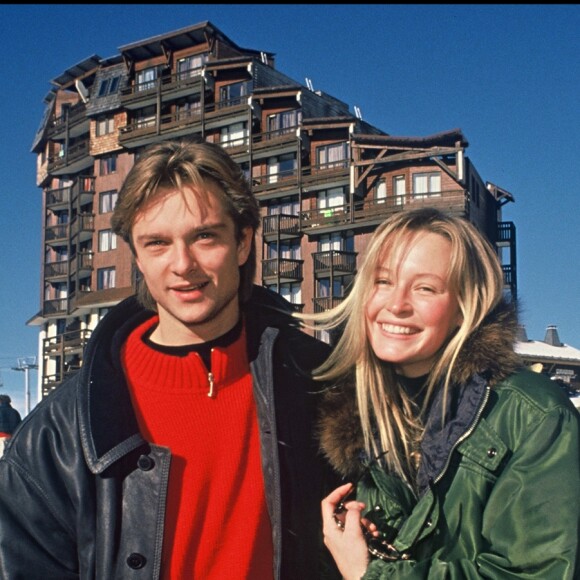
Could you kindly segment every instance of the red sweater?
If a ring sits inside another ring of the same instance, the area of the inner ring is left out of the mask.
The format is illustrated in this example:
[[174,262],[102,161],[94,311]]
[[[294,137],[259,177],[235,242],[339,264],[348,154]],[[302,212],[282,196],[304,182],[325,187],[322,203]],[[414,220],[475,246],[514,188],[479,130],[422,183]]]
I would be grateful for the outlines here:
[[198,579],[202,580],[247,579],[264,580],[273,577],[273,553],[271,527],[265,501],[258,428],[251,376],[247,358],[245,332],[231,346],[214,348],[211,355],[214,390],[213,396],[208,396],[210,386],[207,369],[196,351],[183,356],[166,354],[148,346],[142,339],[143,335],[159,321],[155,316],[133,331],[124,345],[122,359],[140,429],[145,438],[155,444],[170,447],[172,454],[164,533],[162,577],[167,580]]

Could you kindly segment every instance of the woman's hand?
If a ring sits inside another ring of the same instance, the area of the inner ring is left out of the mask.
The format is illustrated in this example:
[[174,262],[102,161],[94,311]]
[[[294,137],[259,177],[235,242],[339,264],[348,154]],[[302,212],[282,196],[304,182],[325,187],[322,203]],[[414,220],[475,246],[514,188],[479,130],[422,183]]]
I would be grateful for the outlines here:
[[[336,489],[321,502],[324,542],[334,559],[342,575],[345,580],[360,580],[367,568],[370,559],[362,528],[363,524],[369,527],[369,523],[361,517],[361,512],[366,505],[355,500],[345,502],[343,511],[339,507],[343,499],[352,489],[352,484],[348,483]],[[371,525],[370,533],[374,532],[374,526]]]

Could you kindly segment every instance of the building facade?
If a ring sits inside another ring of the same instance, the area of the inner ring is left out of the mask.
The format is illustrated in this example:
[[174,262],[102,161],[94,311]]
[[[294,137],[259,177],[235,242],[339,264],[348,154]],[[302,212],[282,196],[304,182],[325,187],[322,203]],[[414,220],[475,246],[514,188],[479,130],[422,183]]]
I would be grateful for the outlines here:
[[304,312],[325,310],[343,300],[372,231],[388,216],[406,207],[434,206],[472,221],[497,249],[504,268],[507,293],[517,300],[515,224],[502,220],[501,209],[514,196],[492,183],[484,182],[466,154],[468,142],[459,128],[426,137],[395,137],[363,121],[358,111],[352,114],[346,102],[293,80],[276,69],[274,54],[240,47],[210,22],[205,22],[118,48],[119,54],[105,60],[96,54],[72,66],[54,80],[45,100],[45,113],[31,148],[37,159],[37,185],[42,191],[44,222],[40,309],[27,323],[39,327],[39,399],[57,387],[68,373],[80,368],[84,346],[96,324],[109,308],[130,294],[137,274],[128,249],[110,230],[110,216],[123,180],[142,148],[162,140],[197,136],[222,145],[242,167],[260,203],[263,223],[258,234],[258,269],[256,283],[273,288]]

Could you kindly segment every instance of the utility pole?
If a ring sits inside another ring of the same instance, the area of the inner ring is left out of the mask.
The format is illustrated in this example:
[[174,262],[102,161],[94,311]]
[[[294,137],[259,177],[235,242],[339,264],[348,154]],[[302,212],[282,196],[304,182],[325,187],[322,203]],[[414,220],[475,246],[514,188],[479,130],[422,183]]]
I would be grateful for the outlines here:
[[25,416],[30,412],[30,400],[29,377],[29,373],[30,369],[38,369],[38,365],[36,363],[36,357],[21,357],[17,359],[18,367],[12,367],[12,370],[25,372]]

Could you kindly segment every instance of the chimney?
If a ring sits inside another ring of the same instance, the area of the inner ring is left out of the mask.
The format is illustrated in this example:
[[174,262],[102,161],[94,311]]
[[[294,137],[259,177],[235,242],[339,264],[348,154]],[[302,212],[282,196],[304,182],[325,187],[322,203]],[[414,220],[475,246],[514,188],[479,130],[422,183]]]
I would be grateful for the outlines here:
[[544,340],[545,343],[550,345],[559,347],[564,345],[560,341],[557,330],[557,328],[554,324],[547,327],[546,334]]
[[519,342],[528,342],[528,339],[526,329],[524,325],[518,325],[516,333],[516,340]]

